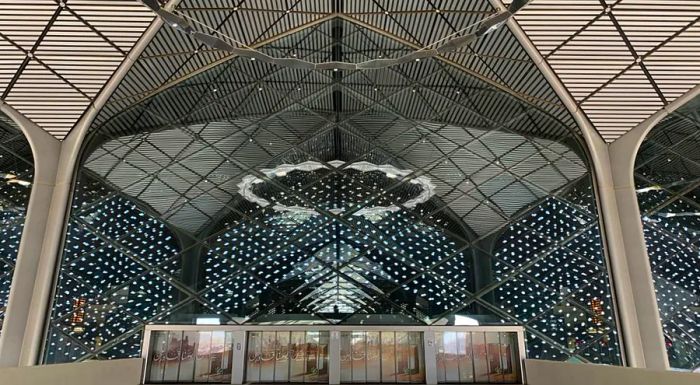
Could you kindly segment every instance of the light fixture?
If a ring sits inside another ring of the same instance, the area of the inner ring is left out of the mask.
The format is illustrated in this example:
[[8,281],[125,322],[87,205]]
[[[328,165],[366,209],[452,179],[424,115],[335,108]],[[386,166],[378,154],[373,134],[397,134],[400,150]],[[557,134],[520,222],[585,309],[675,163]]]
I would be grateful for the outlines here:
[[198,317],[196,320],[196,324],[199,325],[220,325],[220,319],[217,317]]
[[[308,173],[323,169],[329,169],[328,165],[336,169],[341,167],[345,170],[355,170],[362,173],[379,172],[391,179],[395,179],[399,177],[406,177],[413,174],[413,170],[403,170],[391,165],[378,165],[364,161],[349,163],[335,159],[325,164],[315,161],[308,161],[297,164],[283,164],[274,168],[259,170],[262,174],[269,178],[285,176],[294,171],[304,172]],[[308,217],[320,215],[318,211],[311,207],[306,207],[275,202],[260,196],[254,190],[254,186],[264,184],[265,180],[253,175],[246,175],[238,185],[238,193],[247,200],[262,207],[269,207],[278,212],[285,212],[302,215]],[[400,205],[406,208],[412,208],[429,200],[435,193],[436,187],[428,177],[423,176],[409,178],[406,183],[410,185],[415,185],[420,187],[418,195],[411,198]],[[400,211],[400,207],[394,204],[365,207],[353,212],[353,216],[364,217],[371,220],[377,220],[387,213]],[[347,208],[332,207],[327,210],[336,215],[342,214]],[[321,204],[325,202],[315,202]]]

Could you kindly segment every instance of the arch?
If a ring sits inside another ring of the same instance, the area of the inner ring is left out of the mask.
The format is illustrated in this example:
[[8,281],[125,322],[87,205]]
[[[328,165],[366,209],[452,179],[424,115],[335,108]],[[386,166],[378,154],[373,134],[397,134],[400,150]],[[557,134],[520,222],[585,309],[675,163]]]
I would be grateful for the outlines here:
[[[699,200],[694,193],[696,181],[700,176],[696,161],[697,145],[695,139],[700,132],[697,116],[700,109],[700,96],[694,91],[670,109],[658,114],[636,130],[634,138],[638,140],[635,147],[630,146],[635,153],[634,170],[635,195],[648,262],[650,277],[654,284],[658,311],[657,326],[662,328],[669,363],[672,368],[693,371],[700,368],[700,360],[694,352],[700,349],[700,335],[695,331],[700,322],[700,283],[694,277],[697,273],[700,252],[695,245],[693,233],[697,227],[694,220]],[[627,146],[632,142],[628,139]]]
[[2,311],[0,323],[4,332],[0,331],[0,366],[13,366],[18,362],[24,335],[34,287],[31,277],[36,273],[41,245],[37,238],[41,239],[45,221],[46,196],[50,195],[54,168],[50,158],[58,153],[57,141],[4,103],[0,103],[0,131],[2,135],[0,142],[0,165],[2,177],[0,181],[0,205],[3,216],[0,227],[2,234],[2,244],[0,253],[2,261],[2,272],[0,276],[0,284],[3,288],[0,297]]
[[[76,259],[103,259],[115,270],[123,260],[125,277],[96,287],[72,285],[87,292],[84,308],[90,317],[120,316],[128,333],[114,333],[112,326],[75,328],[61,322],[72,312],[64,297],[55,303],[50,342],[64,349],[48,351],[54,361],[138,355],[140,326],[147,322],[193,322],[199,316],[213,313],[230,322],[275,322],[286,316],[301,320],[352,324],[361,320],[442,324],[456,323],[459,316],[478,316],[480,322],[530,324],[533,357],[621,363],[605,265],[589,263],[588,282],[553,278],[557,268],[602,256],[596,209],[582,137],[563,108],[529,104],[440,60],[433,59],[372,73],[328,73],[275,68],[234,58],[171,87],[101,125],[92,126],[91,144],[86,142],[69,231],[78,232],[84,224],[121,223],[112,235],[94,228],[72,242],[62,264],[63,280],[87,273],[70,262]],[[156,250],[142,248],[134,223],[143,220],[179,229],[180,237],[193,234],[192,254],[169,252],[145,261]],[[96,214],[85,212],[86,203],[106,196],[106,184],[121,192],[127,210]],[[594,326],[575,320],[576,338],[568,341],[564,328],[548,334],[542,329],[568,323],[572,311],[599,317]],[[380,46],[397,43],[344,20],[347,36],[365,34]],[[537,256],[521,263],[509,254],[532,238]],[[175,260],[202,259],[186,280]],[[345,42],[346,55],[362,54],[355,38]],[[143,296],[150,291],[159,292],[158,304],[147,305]],[[252,194],[239,193],[242,180],[253,180]],[[543,301],[531,301],[521,290],[542,295]],[[100,183],[85,184],[87,174],[99,175]],[[483,272],[478,285],[472,272],[477,267]],[[147,275],[162,289],[144,285]],[[264,171],[291,164],[291,171]],[[271,200],[279,207],[260,205],[261,198]],[[539,279],[529,268],[539,263]],[[82,241],[100,246],[80,249]],[[602,313],[590,304],[599,300]]]

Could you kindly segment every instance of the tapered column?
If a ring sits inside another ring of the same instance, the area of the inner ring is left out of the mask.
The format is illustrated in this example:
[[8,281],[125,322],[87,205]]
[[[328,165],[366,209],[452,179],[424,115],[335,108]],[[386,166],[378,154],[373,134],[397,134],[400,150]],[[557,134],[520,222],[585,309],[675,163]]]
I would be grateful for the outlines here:
[[28,330],[28,319],[31,308],[31,299],[34,286],[40,266],[40,259],[51,199],[54,189],[58,160],[60,153],[60,142],[48,134],[42,129],[5,104],[0,101],[0,110],[13,120],[22,130],[32,149],[34,161],[34,177],[22,235],[15,266],[2,332],[0,336],[0,367],[9,367],[18,366],[23,348],[23,340]]

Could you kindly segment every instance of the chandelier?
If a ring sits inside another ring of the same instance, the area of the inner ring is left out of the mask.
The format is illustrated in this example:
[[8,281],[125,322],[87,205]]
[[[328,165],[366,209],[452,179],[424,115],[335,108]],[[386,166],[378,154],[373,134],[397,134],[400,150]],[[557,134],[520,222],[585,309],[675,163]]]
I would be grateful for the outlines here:
[[402,169],[387,164],[379,165],[365,161],[349,163],[338,159],[325,163],[311,161],[295,164],[282,164],[277,167],[259,170],[265,178],[253,175],[246,175],[238,185],[238,192],[245,199],[262,207],[270,207],[276,212],[292,214],[297,217],[307,218],[327,212],[337,215],[347,213],[373,221],[379,220],[389,213],[404,209],[411,209],[429,200],[435,193],[435,186],[427,176],[417,176],[414,171]]

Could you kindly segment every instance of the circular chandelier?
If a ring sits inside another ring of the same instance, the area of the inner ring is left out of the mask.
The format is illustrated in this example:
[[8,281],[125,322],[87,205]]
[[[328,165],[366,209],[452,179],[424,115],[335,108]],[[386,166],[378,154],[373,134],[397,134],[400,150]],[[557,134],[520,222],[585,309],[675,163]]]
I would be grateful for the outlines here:
[[[337,159],[326,163],[314,161],[308,161],[297,164],[282,164],[273,168],[259,170],[263,175],[270,179],[285,178],[294,173],[299,174],[313,173],[319,170],[328,170],[334,169],[353,170],[360,174],[377,173],[388,179],[408,178],[402,182],[411,187],[412,195],[402,203],[379,204],[372,206],[366,206],[354,211],[352,215],[375,221],[384,217],[387,213],[399,211],[403,208],[411,209],[429,200],[435,193],[435,186],[429,178],[425,176],[411,177],[413,170],[404,170],[388,164],[379,165],[364,161],[349,163]],[[277,195],[265,196],[257,189],[266,184],[266,180],[253,175],[245,175],[237,186],[239,194],[245,199],[262,207],[270,207],[275,211],[305,217],[317,216],[321,214],[316,208],[303,205],[293,205],[286,201],[290,192],[282,190]],[[348,211],[348,207],[332,207],[326,211],[339,215]],[[323,186],[329,190],[337,187],[327,185]],[[345,203],[359,204],[357,202],[339,202],[341,206]],[[321,205],[328,202],[317,202]],[[317,185],[312,189],[317,190]],[[290,186],[288,190],[294,190]],[[350,190],[345,186],[345,190]]]

